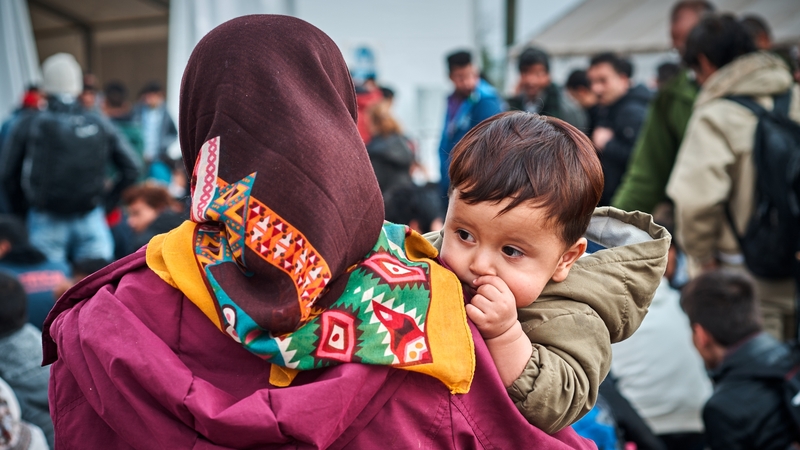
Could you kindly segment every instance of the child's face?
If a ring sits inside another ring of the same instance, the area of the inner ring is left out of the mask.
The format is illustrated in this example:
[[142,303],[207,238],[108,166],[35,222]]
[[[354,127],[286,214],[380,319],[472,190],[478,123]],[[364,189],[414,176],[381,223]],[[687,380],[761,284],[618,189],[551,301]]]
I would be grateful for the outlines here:
[[473,292],[476,288],[474,280],[481,276],[490,275],[496,276],[503,280],[515,297],[517,308],[528,306],[538,297],[549,280],[564,281],[572,264],[585,251],[586,241],[582,239],[568,249],[557,233],[557,228],[548,223],[543,209],[524,203],[503,214],[498,215],[512,200],[507,199],[496,204],[485,202],[470,205],[460,199],[457,188],[451,195],[447,216],[445,220],[443,240],[440,257]]

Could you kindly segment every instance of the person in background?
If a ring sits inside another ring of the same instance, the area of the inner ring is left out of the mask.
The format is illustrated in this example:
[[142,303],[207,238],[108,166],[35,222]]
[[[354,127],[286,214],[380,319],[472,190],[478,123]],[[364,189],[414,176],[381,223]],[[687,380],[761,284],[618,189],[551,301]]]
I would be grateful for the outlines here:
[[97,79],[95,75],[87,72],[83,77],[83,88],[81,93],[78,95],[78,100],[85,110],[98,110]]
[[48,444],[43,432],[40,428],[26,421],[22,420],[20,404],[12,388],[0,377],[0,449],[5,450],[47,450],[51,448]]
[[[791,100],[787,107],[790,120],[800,123],[800,89],[794,82],[783,60],[769,52],[758,51],[743,26],[732,15],[712,15],[704,18],[692,31],[688,39],[684,56],[686,64],[695,70],[697,81],[702,85],[667,187],[667,193],[674,202],[676,213],[676,240],[689,257],[690,276],[722,266],[747,271],[736,234],[742,236],[753,211],[755,202],[756,174],[753,152],[758,119],[751,110],[725,97],[733,95],[746,95],[770,111],[774,107],[773,97],[790,92]],[[779,339],[790,339],[795,336],[794,305],[795,286],[791,278],[768,280],[756,277],[765,329]]]
[[663,89],[671,81],[680,74],[681,68],[678,64],[670,62],[666,62],[661,64],[657,67],[656,88],[659,91]]
[[791,74],[794,76],[795,60],[792,54],[792,50],[785,47],[780,47],[776,48],[774,45],[773,35],[767,21],[762,17],[754,14],[750,14],[741,18],[740,22],[752,39],[757,49],[764,51],[772,52],[783,60],[787,65]]
[[409,140],[403,135],[399,125],[391,113],[389,102],[381,101],[371,107],[368,112],[369,125],[372,138],[366,147],[382,193],[386,192],[398,186],[412,183],[410,171],[415,159]]
[[[46,102],[40,92],[37,86],[31,85],[27,89],[23,96],[20,106],[14,110],[11,114],[0,126],[0,160],[1,160],[5,141],[14,126],[24,117],[42,109],[46,106]],[[7,196],[6,190],[0,183],[0,214],[9,214],[13,212],[12,204],[10,200]]]
[[369,144],[372,138],[368,112],[371,108],[383,99],[383,93],[376,81],[376,76],[372,70],[365,74],[359,74],[358,77],[354,77],[354,83],[356,86],[356,99],[358,110],[358,115],[357,124],[360,135],[365,144]]
[[550,75],[549,56],[543,50],[536,48],[527,48],[520,55],[518,59],[518,68],[520,78],[518,88],[519,94],[506,100],[510,110],[520,110],[555,117],[563,120],[582,130],[587,128],[587,119],[585,114],[578,105],[565,95],[562,89],[553,83]]
[[45,319],[55,303],[57,288],[70,278],[70,268],[66,263],[59,261],[48,261],[45,255],[29,242],[27,229],[21,220],[11,215],[0,216],[0,271],[11,273],[23,284],[29,302],[27,307],[29,322],[40,330]]
[[[637,210],[652,213],[658,204],[666,200],[666,188],[692,109],[699,88],[690,71],[684,67],[672,80],[661,87],[648,107],[646,119],[638,138],[621,184],[611,201],[612,206],[629,211]],[[676,3],[672,8],[670,16],[670,31],[673,48],[682,56],[685,52],[686,37],[703,15],[714,11],[714,7],[710,2],[703,0],[684,0]]]
[[125,85],[119,81],[111,81],[104,86],[104,96],[102,106],[102,111],[117,128],[128,141],[141,162],[143,163],[144,140],[143,139],[141,125],[134,119],[130,104],[127,100],[128,91]]
[[[74,56],[64,53],[58,53],[46,59],[42,66],[43,79],[42,88],[48,95],[48,108],[27,117],[15,127],[5,146],[0,163],[0,180],[8,193],[15,214],[22,218],[26,216],[32,243],[52,261],[63,261],[94,257],[112,259],[114,243],[104,214],[116,206],[122,191],[137,180],[139,169],[133,151],[111,123],[99,111],[83,109],[77,99],[82,87],[82,71]],[[114,181],[108,182],[108,169],[113,165],[119,175]]]
[[[143,151],[145,147],[140,123],[134,119],[130,105],[127,100],[127,87],[119,81],[111,81],[105,85],[103,92],[104,96],[101,109],[121,134],[128,142],[133,150],[139,165],[144,168]],[[123,212],[119,205],[107,213],[107,219],[114,241],[114,260],[118,259],[130,253],[132,232],[125,222]],[[117,175],[111,168],[108,176],[113,180]],[[139,178],[140,182],[146,175],[143,171]],[[175,181],[173,176],[171,182]]]
[[485,119],[503,111],[504,106],[496,90],[487,82],[480,78],[478,68],[472,63],[472,55],[467,51],[460,50],[448,55],[447,62],[450,79],[454,87],[454,91],[447,99],[446,116],[439,148],[440,170],[440,194],[442,198],[446,198],[450,187],[449,173],[450,153],[457,142],[471,129]]
[[591,136],[596,125],[598,117],[599,107],[596,94],[592,90],[585,70],[574,70],[568,77],[565,88],[570,97],[576,101],[585,112],[587,120],[586,126],[582,130],[587,136]]
[[747,275],[728,269],[722,269],[700,275],[684,288],[680,304],[691,322],[693,343],[709,370],[715,390],[703,408],[703,420],[705,425],[707,445],[712,450],[750,449],[755,450],[783,450],[793,448],[800,440],[792,428],[794,423],[784,402],[783,384],[758,375],[768,369],[784,374],[791,370],[790,350],[764,331],[759,315],[755,284]]
[[745,29],[755,45],[760,50],[768,51],[772,49],[772,36],[771,31],[767,23],[763,18],[756,15],[746,15],[739,21]]
[[602,53],[591,58],[587,74],[592,90],[598,98],[599,109],[597,122],[592,134],[591,139],[599,153],[603,168],[605,180],[604,190],[599,205],[608,206],[621,181],[640,128],[644,120],[646,110],[651,94],[643,85],[632,86],[633,67],[629,61],[611,53]]
[[168,152],[169,148],[177,138],[177,129],[166,107],[164,91],[161,84],[156,81],[150,81],[141,91],[139,96],[140,102],[133,108],[133,118],[141,127],[143,139],[143,159],[145,163],[145,178],[166,184],[170,183],[173,164],[172,159]]
[[383,98],[384,101],[388,102],[388,103],[391,107],[394,101],[395,93],[391,88],[384,86],[380,86],[379,88],[382,94]]
[[49,410],[48,397],[48,388],[50,368],[40,365],[43,358],[42,345],[42,336],[40,331],[27,322],[27,297],[23,287],[15,277],[9,274],[0,272],[0,378],[10,386],[19,401],[22,419],[39,427],[44,433],[50,448],[54,448],[54,429]]
[[129,255],[148,243],[155,235],[168,232],[180,225],[185,220],[189,218],[175,212],[174,201],[166,187],[151,183],[137,185],[130,188],[123,193],[122,202],[127,211],[127,223],[134,233],[128,251]]
[[384,194],[385,214],[385,219],[393,223],[404,224],[421,234],[441,230],[444,218],[441,213],[442,209],[440,198],[438,194],[438,189],[435,185],[421,186],[411,183],[398,186]]

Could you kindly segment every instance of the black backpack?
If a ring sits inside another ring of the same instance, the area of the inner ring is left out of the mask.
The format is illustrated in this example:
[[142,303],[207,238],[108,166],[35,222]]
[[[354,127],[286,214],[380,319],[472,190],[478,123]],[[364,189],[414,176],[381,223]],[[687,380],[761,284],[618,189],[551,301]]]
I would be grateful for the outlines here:
[[748,269],[757,276],[768,279],[783,279],[797,276],[799,263],[797,253],[800,249],[800,125],[789,118],[788,114],[791,98],[791,90],[774,98],[774,107],[772,112],[766,110],[750,97],[732,96],[726,98],[752,110],[758,119],[752,155],[754,160],[756,179],[754,210],[743,236],[738,236],[729,211],[728,218],[737,237]]
[[33,208],[56,214],[79,214],[88,212],[102,204],[105,192],[105,178],[108,161],[108,133],[101,117],[94,113],[83,111],[75,105],[70,107],[41,111],[31,121],[26,145],[21,182],[26,199]]

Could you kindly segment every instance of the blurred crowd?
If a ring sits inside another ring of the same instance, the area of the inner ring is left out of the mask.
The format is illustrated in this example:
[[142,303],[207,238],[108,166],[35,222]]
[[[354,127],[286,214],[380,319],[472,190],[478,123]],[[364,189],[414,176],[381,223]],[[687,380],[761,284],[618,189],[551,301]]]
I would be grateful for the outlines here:
[[[614,347],[613,363],[596,408],[574,426],[580,433],[595,440],[599,448],[679,449],[782,449],[800,440],[779,394],[745,372],[751,367],[780,369],[790,358],[784,342],[796,338],[795,282],[783,273],[770,276],[749,270],[741,250],[742,238],[756,206],[753,155],[757,113],[732,97],[748,97],[769,111],[784,104],[790,121],[800,122],[798,51],[773,48],[768,24],[758,16],[735,17],[717,12],[709,1],[684,0],[670,10],[672,44],[682,61],[662,63],[649,86],[633,83],[634,67],[626,57],[612,53],[595,54],[584,69],[573,70],[560,86],[550,76],[550,57],[544,49],[525,48],[516,59],[519,81],[512,96],[505,98],[482,76],[468,49],[452,52],[446,59],[453,92],[447,98],[439,153],[441,170],[438,183],[419,161],[416,144],[392,114],[393,90],[378,83],[374,71],[354,73],[358,111],[358,126],[384,198],[386,220],[406,224],[420,233],[440,230],[445,217],[450,150],[479,122],[504,110],[517,110],[560,118],[584,132],[596,146],[606,179],[600,205],[650,213],[675,236],[664,280],[638,333]],[[57,54],[44,61],[42,85],[29,87],[18,108],[1,124],[0,146],[0,417],[11,417],[0,428],[35,449],[54,445],[47,403],[48,367],[41,367],[41,328],[57,297],[80,280],[146,245],[153,236],[171,230],[186,220],[190,181],[174,147],[178,131],[165,106],[164,90],[158,82],[147,83],[132,102],[126,85],[113,80],[100,87],[95,76],[83,73],[72,55]]]

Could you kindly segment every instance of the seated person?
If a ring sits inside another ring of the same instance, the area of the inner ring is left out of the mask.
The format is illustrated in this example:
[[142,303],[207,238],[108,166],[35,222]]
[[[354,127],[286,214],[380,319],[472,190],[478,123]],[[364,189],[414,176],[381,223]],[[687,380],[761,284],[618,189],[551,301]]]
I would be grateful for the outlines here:
[[791,367],[790,349],[763,331],[754,282],[746,275],[728,268],[702,274],[685,286],[680,304],[688,316],[692,327],[694,344],[708,369],[715,386],[713,393],[703,408],[707,445],[712,450],[748,449],[769,450],[785,450],[800,442],[792,427],[793,421],[784,402],[782,382],[774,379],[765,379],[762,375],[765,369],[774,369],[779,373],[788,373]]
[[[441,251],[440,260],[459,277],[468,300],[467,313],[481,332],[508,392],[528,421],[548,432],[559,430],[586,414],[596,401],[599,384],[609,371],[611,356],[610,343],[625,339],[638,327],[664,270],[670,235],[644,214],[631,214],[613,209],[594,210],[603,188],[602,168],[590,140],[576,128],[559,119],[520,112],[508,112],[489,118],[470,131],[452,150],[450,202],[442,235],[429,236]],[[586,250],[589,238],[596,253],[579,260]],[[580,269],[568,277],[574,266]]]
[[167,188],[161,184],[151,183],[145,183],[128,188],[123,194],[122,200],[127,212],[127,223],[133,231],[130,248],[128,253],[132,253],[148,243],[151,238],[158,234],[165,233],[179,226],[186,218],[174,211],[174,202]]
[[48,261],[45,255],[29,242],[27,228],[17,217],[3,214],[0,218],[0,270],[14,275],[22,283],[28,298],[28,319],[31,324],[40,329],[47,315],[55,303],[56,298],[60,295],[59,288],[67,282],[70,276],[70,268],[65,262],[58,262]]
[[[343,57],[332,40],[310,24],[289,16],[251,15],[230,20],[204,36],[188,61],[180,93],[181,147],[192,188],[191,221],[151,240],[148,246],[90,276],[61,297],[44,325],[44,362],[52,365],[51,403],[58,442],[64,448],[378,448],[389,443],[395,448],[534,448],[546,450],[593,447],[568,428],[551,436],[526,422],[507,395],[478,330],[467,319],[458,278],[435,262],[436,249],[404,226],[385,223],[381,194],[356,126],[356,98]],[[609,338],[601,333],[588,343]]]
[[50,448],[41,429],[38,427],[26,421],[22,420],[20,405],[12,388],[0,377],[0,448],[4,450],[47,450]]
[[388,192],[384,193],[385,215],[386,220],[394,223],[407,225],[413,230],[421,234],[441,230],[443,222],[441,211],[443,210],[439,196],[438,185],[432,184],[425,186],[419,186],[413,183],[409,183],[394,188]]
[[54,442],[53,424],[49,413],[48,398],[49,367],[41,367],[42,355],[42,340],[40,331],[27,322],[26,304],[27,298],[22,286],[13,276],[0,272],[0,378],[10,386],[19,402],[22,420],[29,422],[39,427],[44,433],[51,448]]

